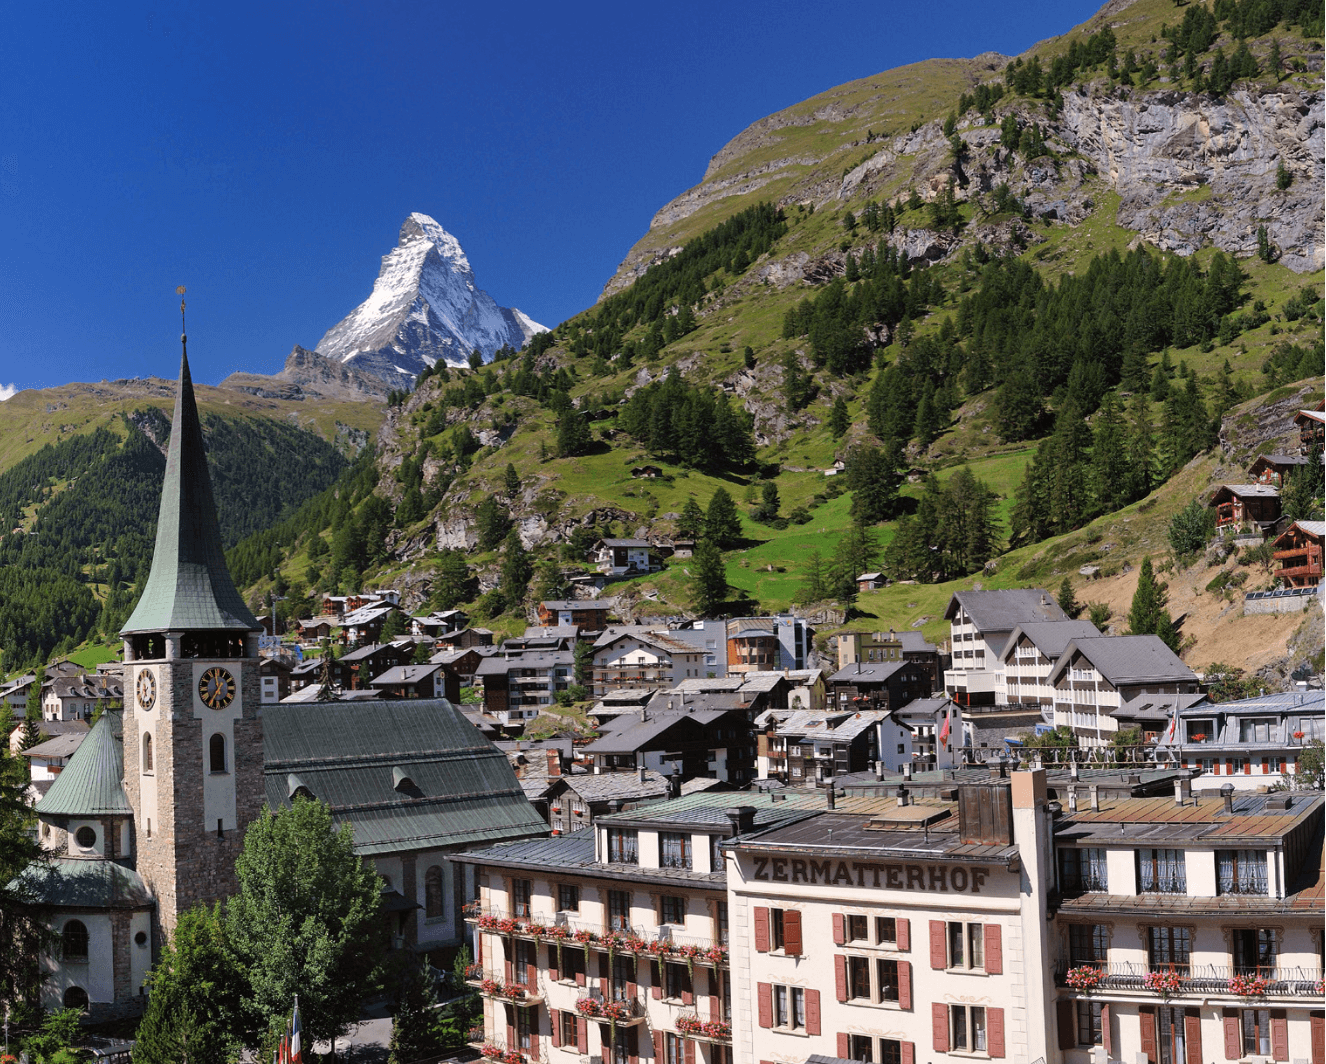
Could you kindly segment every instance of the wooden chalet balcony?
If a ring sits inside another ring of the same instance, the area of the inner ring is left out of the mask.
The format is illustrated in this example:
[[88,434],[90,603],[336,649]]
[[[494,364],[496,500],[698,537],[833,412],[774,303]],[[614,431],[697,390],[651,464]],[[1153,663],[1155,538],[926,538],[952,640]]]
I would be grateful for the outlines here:
[[1323,566],[1319,559],[1313,564],[1307,564],[1289,567],[1283,567],[1276,571],[1275,575],[1287,579],[1307,579],[1313,582],[1319,581],[1323,575]]
[[[1254,998],[1302,998],[1320,1001],[1323,992],[1322,969],[1269,966],[1265,967],[1185,964],[1151,966],[1141,962],[1095,962],[1073,965],[1061,957],[1055,968],[1055,985],[1067,988],[1070,993],[1086,996],[1094,990],[1131,991],[1160,997],[1161,991],[1149,983],[1160,975],[1177,977],[1177,989],[1170,992],[1176,996],[1197,995],[1208,997],[1216,995],[1243,1000]],[[1088,968],[1099,974],[1085,978],[1090,987],[1072,984],[1083,982],[1082,975]],[[1256,994],[1241,993],[1241,989],[1258,989]],[[1255,980],[1262,980],[1260,986],[1249,986]]]

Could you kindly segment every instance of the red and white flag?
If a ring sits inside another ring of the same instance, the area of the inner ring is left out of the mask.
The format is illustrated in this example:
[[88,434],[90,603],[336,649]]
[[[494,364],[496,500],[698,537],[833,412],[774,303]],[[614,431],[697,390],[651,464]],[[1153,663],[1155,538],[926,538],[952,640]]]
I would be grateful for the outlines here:
[[1162,738],[1161,743],[1165,745],[1172,745],[1177,741],[1179,724],[1179,716],[1178,703],[1176,699],[1173,713],[1168,726]]
[[939,740],[941,744],[947,744],[948,738],[950,733],[951,721],[951,710],[946,712],[944,723],[939,734]]
[[296,995],[291,1025],[291,1033],[288,1058],[288,1064],[302,1064],[302,1027],[297,995]]

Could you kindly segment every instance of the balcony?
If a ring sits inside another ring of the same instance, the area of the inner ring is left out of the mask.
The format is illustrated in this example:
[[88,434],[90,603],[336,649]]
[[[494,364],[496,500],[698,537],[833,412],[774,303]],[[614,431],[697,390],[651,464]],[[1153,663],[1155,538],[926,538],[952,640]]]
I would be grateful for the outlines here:
[[474,1046],[478,1048],[481,1059],[497,1064],[546,1064],[548,1057],[541,1038],[539,1052],[533,1053],[528,1049],[508,1049],[502,1040],[486,1040]]
[[576,1003],[576,1012],[581,1016],[600,1022],[608,1022],[618,1026],[634,1026],[645,1023],[647,1008],[642,994],[628,995],[621,991],[610,991],[605,994],[601,979],[579,997]]
[[731,1025],[725,1021],[703,1021],[695,1013],[688,1013],[677,1016],[675,1026],[678,1033],[684,1037],[696,1041],[720,1045],[730,1045],[732,1040]]
[[1062,959],[1055,966],[1055,985],[1085,994],[1095,991],[1126,991],[1163,996],[1178,995],[1221,995],[1247,1000],[1266,998],[1309,998],[1319,1001],[1323,993],[1322,969],[1275,967],[1235,967],[1223,965],[1177,965],[1154,967],[1140,962],[1086,963],[1072,966]]
[[549,943],[562,942],[602,951],[679,960],[710,966],[726,966],[728,962],[728,946],[711,938],[675,935],[667,925],[651,930],[641,927],[607,930],[601,922],[578,920],[561,913],[551,916],[537,914],[531,917],[514,915],[510,912],[469,902],[462,909],[464,919],[485,933],[523,937]]
[[539,987],[513,981],[507,983],[502,972],[484,970],[481,965],[469,965],[465,971],[465,982],[478,990],[486,997],[517,1005],[535,1005],[543,1002],[544,994]]

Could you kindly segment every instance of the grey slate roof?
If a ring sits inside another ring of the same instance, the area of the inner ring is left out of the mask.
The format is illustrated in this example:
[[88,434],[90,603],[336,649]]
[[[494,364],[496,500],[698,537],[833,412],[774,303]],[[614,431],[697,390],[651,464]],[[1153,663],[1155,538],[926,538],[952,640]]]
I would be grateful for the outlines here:
[[56,779],[47,793],[36,805],[35,810],[40,817],[90,817],[112,815],[132,815],[132,810],[122,786],[122,754],[113,729],[113,713],[105,712]]
[[1024,636],[1049,659],[1057,660],[1072,639],[1099,636],[1101,632],[1088,620],[1064,620],[1058,621],[1028,622],[1017,626],[1010,635],[1001,653],[1001,657],[1005,658],[1018,642]]
[[[330,804],[335,821],[354,825],[356,851],[364,855],[398,851],[474,845],[544,834],[549,828],[530,805],[505,756],[445,699],[297,705],[281,704],[264,708],[264,771],[267,804],[275,810],[290,805],[288,776],[295,775],[316,797]],[[419,789],[414,796],[396,790],[392,770],[400,767]]]
[[904,669],[917,667],[916,663],[904,660],[885,662],[859,662],[849,664],[828,678],[830,683],[850,684],[859,683],[884,683],[896,673]]
[[881,721],[890,716],[890,711],[877,710],[873,711],[828,713],[802,710],[794,712],[776,727],[777,734],[785,736],[797,736],[814,741],[848,741],[873,728]]
[[442,663],[419,665],[413,664],[393,667],[369,681],[371,685],[416,684],[423,681],[442,669]]
[[945,612],[945,619],[952,621],[960,604],[978,631],[1009,631],[1017,625],[1030,622],[1069,619],[1045,589],[1024,589],[961,591],[954,593]]
[[186,355],[182,355],[180,385],[174,412],[151,570],[140,600],[122,630],[122,634],[187,630],[213,630],[260,631],[260,626],[235,587],[225,561],[200,423]]
[[1196,674],[1176,656],[1157,635],[1128,635],[1124,636],[1101,636],[1072,639],[1050,674],[1049,681],[1052,685],[1068,666],[1075,650],[1079,651],[1113,685],[1149,682],[1197,682]]
[[16,879],[15,886],[25,895],[44,905],[63,908],[120,909],[142,910],[152,908],[155,902],[144,882],[135,870],[109,860],[64,858],[30,864]]
[[668,785],[667,781],[660,773],[646,769],[644,781],[640,780],[638,772],[615,772],[562,777],[569,788],[591,803],[616,799],[630,799],[666,796]]
[[1242,498],[1250,498],[1254,497],[1271,498],[1278,497],[1280,493],[1279,489],[1272,485],[1256,484],[1225,484],[1217,487],[1213,493],[1212,498],[1213,503],[1225,493]]
[[86,733],[71,732],[59,735],[38,744],[26,750],[20,751],[20,756],[31,757],[56,758],[70,757],[79,747],[86,737]]

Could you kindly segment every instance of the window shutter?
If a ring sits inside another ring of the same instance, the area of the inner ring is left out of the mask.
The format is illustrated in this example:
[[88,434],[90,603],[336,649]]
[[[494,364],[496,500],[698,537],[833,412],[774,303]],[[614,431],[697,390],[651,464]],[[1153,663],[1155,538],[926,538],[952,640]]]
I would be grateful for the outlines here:
[[475,963],[481,966],[484,961],[484,942],[486,935],[480,931],[475,934]]
[[513,943],[507,943],[506,948],[506,958],[504,962],[504,981],[508,983],[514,982],[514,962],[512,958]]
[[817,1036],[821,1034],[821,1016],[820,993],[818,989],[806,989],[804,994],[805,1006],[806,1030],[809,1035]]
[[661,999],[663,987],[662,982],[663,971],[662,968],[662,962],[656,960],[650,962],[651,980],[651,997],[655,999]]
[[692,988],[683,988],[681,995],[681,1000],[683,1005],[689,1006],[694,1004],[694,994]]
[[915,1064],[915,1044],[911,1042],[901,1042],[901,1064]]
[[517,1036],[515,1021],[515,1007],[512,1005],[505,1005],[505,1013],[507,1032],[507,1043],[508,1047],[515,1047]]
[[1222,1016],[1225,1059],[1230,1060],[1237,1060],[1241,1058],[1241,1036],[1238,1011],[1231,1009],[1225,1009]]
[[1310,1015],[1311,1033],[1311,1064],[1326,1064],[1326,1013],[1315,1011]]
[[606,982],[610,980],[611,974],[609,959],[607,953],[599,953],[598,958],[599,978]]
[[1272,1058],[1277,1061],[1285,1061],[1289,1060],[1288,1022],[1284,1010],[1273,1010],[1270,1019],[1270,1026]]
[[1140,1032],[1140,1049],[1153,1063],[1156,1058],[1156,1014],[1154,1010],[1149,1008],[1143,1008],[1139,1010]]
[[836,945],[845,945],[846,941],[845,919],[845,915],[841,913],[832,913],[833,940]]
[[783,917],[784,929],[784,951],[787,955],[798,956],[802,954],[802,933],[801,912],[796,910],[786,910]]
[[535,1060],[539,1060],[539,1034],[537,1030],[537,1011],[535,1016],[531,1018],[530,1053],[531,1058]]
[[548,964],[549,978],[553,981],[558,981],[561,977],[558,954],[558,950],[554,944],[549,944],[548,949]]
[[990,1058],[1003,1058],[1005,1054],[1005,1043],[1004,1010],[1000,1008],[987,1008],[987,1050]]
[[1185,1008],[1184,1013],[1185,1055],[1185,1064],[1202,1064],[1201,1020],[1199,1010],[1195,1008]]
[[767,1029],[772,1028],[772,985],[768,983],[757,983],[758,1026]]
[[635,1027],[626,1028],[627,1045],[628,1049],[628,1060],[629,1064],[638,1064],[639,1058],[639,1029]]
[[636,981],[636,977],[638,961],[634,958],[630,958],[629,963],[630,965],[626,987],[627,996],[633,1002],[637,996],[639,989]]
[[537,964],[528,964],[526,967],[526,985],[533,991],[538,987],[538,969]]
[[1076,1017],[1075,1001],[1061,999],[1056,1002],[1057,1023],[1058,1031],[1058,1045],[1061,1050],[1075,1049],[1077,1042]]
[[582,969],[577,971],[575,977],[576,986],[582,987],[586,986],[587,981],[586,978],[586,974],[582,966]]
[[765,907],[755,907],[753,911],[755,946],[756,952],[769,952],[769,909]]
[[850,1051],[849,1042],[849,1036],[845,1033],[838,1033],[837,1038],[837,1052],[840,1059],[850,1059],[849,1055]]
[[710,1009],[710,1022],[718,1022],[722,1020],[722,1014],[721,999],[718,994],[717,989],[716,980],[711,977],[711,989],[714,991],[709,995]]
[[[664,1057],[664,1035],[662,1031],[657,1030],[653,1032],[653,1042],[654,1056],[656,1064],[662,1064]],[[582,1046],[580,1051],[583,1053],[588,1051]]]
[[846,1002],[848,998],[847,971],[847,958],[843,955],[834,955],[836,995],[838,1002]]
[[932,1003],[932,1017],[933,1049],[937,1052],[949,1052],[948,1008],[945,1003]]
[[898,961],[897,965],[898,977],[898,1002],[901,1009],[912,1009],[912,989],[911,966],[910,962]]
[[1002,974],[1002,946],[1001,927],[997,924],[984,924],[984,963],[986,974]]
[[[896,947],[898,951],[905,952],[910,952],[910,920],[905,918],[899,918],[895,921],[896,929]],[[905,1046],[911,1043],[904,1043]]]
[[689,1038],[682,1039],[683,1053],[683,1064],[695,1064],[695,1042]]
[[932,969],[944,970],[947,966],[946,931],[945,921],[930,920],[929,924],[930,930],[930,961]]
[[1112,1006],[1107,1004],[1102,1005],[1101,1014],[1102,1043],[1108,1057],[1113,1057],[1113,1041],[1111,1027]]

